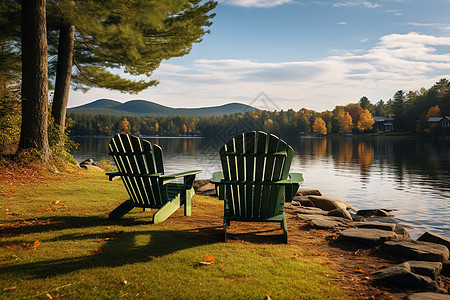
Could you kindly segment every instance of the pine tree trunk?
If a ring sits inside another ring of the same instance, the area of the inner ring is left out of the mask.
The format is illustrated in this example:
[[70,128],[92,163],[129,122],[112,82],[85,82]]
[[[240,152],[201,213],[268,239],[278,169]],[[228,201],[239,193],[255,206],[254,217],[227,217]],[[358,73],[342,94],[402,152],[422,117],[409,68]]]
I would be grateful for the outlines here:
[[60,126],[61,133],[64,133],[66,114],[66,107],[67,109],[72,69],[75,26],[61,22],[60,29],[58,49],[58,57],[54,97],[52,107],[52,116],[54,119],[56,125]]
[[47,50],[46,13],[46,0],[22,0],[22,116],[21,133],[19,145],[19,149],[25,149],[34,148],[42,153],[44,161],[48,162],[50,151],[48,141],[48,73]]

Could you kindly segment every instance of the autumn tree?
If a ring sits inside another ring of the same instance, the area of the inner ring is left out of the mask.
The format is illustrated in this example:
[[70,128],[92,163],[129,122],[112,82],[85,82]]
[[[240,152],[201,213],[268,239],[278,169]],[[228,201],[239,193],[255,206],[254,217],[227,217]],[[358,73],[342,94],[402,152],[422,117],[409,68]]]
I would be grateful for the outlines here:
[[426,115],[426,118],[427,120],[432,117],[439,117],[441,116],[441,112],[439,107],[437,105],[432,107],[428,110],[428,111]]
[[316,118],[313,125],[313,132],[320,133],[318,134],[326,135],[327,133],[327,128],[325,122],[322,118],[318,117],[320,118]]
[[130,131],[130,124],[128,120],[126,119],[128,118],[124,118],[120,123],[119,127],[119,131],[122,133],[129,133]]
[[332,111],[333,115],[331,120],[332,128],[333,132],[337,133],[338,131],[339,133],[341,124],[346,112],[344,106],[336,106],[334,110]]
[[351,133],[353,128],[353,125],[352,118],[348,112],[346,112],[341,122],[340,127],[340,133]]
[[301,133],[309,133],[310,131],[310,123],[309,119],[312,115],[312,111],[305,108],[302,108],[297,112],[295,114],[297,131]]
[[272,133],[278,133],[280,129],[280,127],[278,123],[269,118],[270,119],[265,120],[264,124],[264,128],[267,132]]
[[320,118],[325,122],[327,130],[327,133],[331,133],[332,131],[332,121],[333,113],[330,111],[325,111],[320,114]]
[[360,118],[357,125],[357,128],[361,131],[369,130],[373,128],[374,120],[371,114],[368,109],[364,109],[360,116]]
[[352,121],[355,127],[357,125],[360,118],[360,116],[363,111],[362,107],[360,105],[356,104],[350,104],[349,107],[348,112],[352,118]]
[[45,0],[23,0],[22,3],[22,95],[22,115],[21,132],[19,144],[19,150],[34,148],[40,152],[45,162],[49,160],[50,150],[48,140],[48,75],[47,52],[46,8],[46,4]]

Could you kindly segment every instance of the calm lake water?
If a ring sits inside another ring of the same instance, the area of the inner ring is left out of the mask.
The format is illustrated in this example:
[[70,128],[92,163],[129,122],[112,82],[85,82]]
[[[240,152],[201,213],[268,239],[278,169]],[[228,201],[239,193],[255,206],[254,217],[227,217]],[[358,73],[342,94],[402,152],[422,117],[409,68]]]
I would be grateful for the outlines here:
[[[296,153],[290,171],[303,173],[305,181],[301,188],[308,189],[319,189],[323,195],[346,201],[356,209],[381,208],[396,208],[395,220],[408,227],[409,232],[413,238],[419,237],[423,232],[430,230],[450,238],[450,140],[433,140],[413,138],[373,137],[346,136],[347,137],[313,138],[309,137],[287,140]],[[153,137],[147,139],[161,146],[163,151],[166,174],[196,169],[205,170],[196,178],[208,180],[213,172],[221,170],[218,152],[223,143],[206,138],[171,138]],[[78,137],[73,139],[79,144],[78,149],[73,151],[73,155],[79,162],[87,158],[92,158],[96,161],[109,157],[107,148],[110,138],[100,137]]]

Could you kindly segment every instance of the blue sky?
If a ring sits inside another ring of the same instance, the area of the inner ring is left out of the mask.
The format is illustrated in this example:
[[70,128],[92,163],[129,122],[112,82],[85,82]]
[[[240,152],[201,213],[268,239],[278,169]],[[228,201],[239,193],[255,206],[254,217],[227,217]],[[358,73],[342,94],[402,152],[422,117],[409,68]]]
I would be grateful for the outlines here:
[[135,99],[142,99],[173,107],[203,107],[235,102],[258,105],[257,97],[263,93],[272,100],[270,109],[299,109],[303,107],[320,111],[331,110],[337,105],[355,103],[364,95],[373,103],[381,99],[387,101],[399,90],[407,91],[430,87],[441,78],[450,78],[450,0],[339,0],[333,1],[261,0],[221,0],[216,8],[211,33],[204,36],[203,42],[196,44],[189,55],[164,61],[151,77],[160,80],[159,85],[134,95],[101,89],[92,89],[86,93],[71,91],[68,107],[78,106],[103,97],[123,102]]

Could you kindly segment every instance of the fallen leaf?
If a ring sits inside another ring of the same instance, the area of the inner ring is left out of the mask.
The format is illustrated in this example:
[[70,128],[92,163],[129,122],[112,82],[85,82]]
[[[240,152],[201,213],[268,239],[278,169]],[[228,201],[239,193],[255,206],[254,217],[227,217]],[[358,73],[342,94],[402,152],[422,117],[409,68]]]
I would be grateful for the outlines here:
[[358,269],[353,271],[356,273],[360,273],[360,274],[364,273],[362,269]]
[[31,248],[36,248],[40,245],[40,241],[38,240],[35,241],[35,242],[31,244]]
[[126,285],[128,284],[127,280],[126,280],[123,278],[122,277],[121,284]]
[[3,288],[2,292],[3,290],[3,292],[11,290],[14,290],[18,288],[15,286],[11,286],[9,287]]
[[4,247],[9,250],[15,250],[15,249],[9,246],[5,245]]
[[213,256],[208,256],[210,255],[206,256],[205,255],[204,261],[201,261],[200,264],[205,265],[210,265],[215,263],[215,260]]
[[265,294],[265,300],[271,300],[270,296],[267,294]]
[[49,294],[51,293],[46,293],[46,295],[49,299],[53,299],[53,297]]
[[332,264],[332,262],[328,260],[326,260],[319,263],[323,265],[329,264]]
[[102,251],[102,249],[94,248],[96,249],[89,249],[89,251],[95,254],[97,253],[101,253]]
[[60,201],[58,200],[52,203],[55,204],[55,205],[60,203]]

